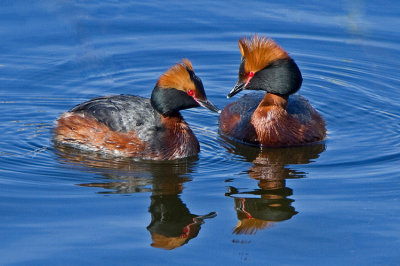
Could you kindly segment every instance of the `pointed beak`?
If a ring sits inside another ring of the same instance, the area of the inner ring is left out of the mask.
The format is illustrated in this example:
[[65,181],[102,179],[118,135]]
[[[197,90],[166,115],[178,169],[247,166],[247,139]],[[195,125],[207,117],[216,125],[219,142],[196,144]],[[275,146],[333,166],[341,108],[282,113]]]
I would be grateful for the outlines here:
[[[239,80],[235,86],[227,96],[228,99],[246,88],[252,78],[253,78],[254,74],[250,76],[247,79],[246,83],[242,82]],[[252,71],[251,73],[253,73]]]
[[196,99],[196,100],[200,106],[204,107],[214,112],[220,113],[222,111],[220,110],[213,104],[208,100],[207,99],[201,100],[203,99]]
[[238,81],[236,85],[234,87],[229,93],[227,96],[228,99],[233,96],[240,92],[241,91],[245,88],[245,83]]

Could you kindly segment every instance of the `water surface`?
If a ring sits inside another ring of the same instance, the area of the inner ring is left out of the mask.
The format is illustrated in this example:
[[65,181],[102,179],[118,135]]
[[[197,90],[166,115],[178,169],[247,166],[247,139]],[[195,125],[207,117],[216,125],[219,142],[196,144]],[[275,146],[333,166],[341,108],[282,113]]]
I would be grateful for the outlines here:
[[[25,265],[30,264],[165,264],[216,265],[223,264],[320,265],[398,265],[400,261],[400,201],[400,151],[399,51],[399,8],[394,1],[358,1],[325,2],[307,1],[268,3],[261,1],[202,2],[154,1],[148,2],[124,1],[4,1],[0,10],[0,130],[0,206],[1,264]],[[221,108],[238,97],[228,100],[225,96],[236,82],[240,56],[236,40],[254,33],[272,37],[295,59],[303,74],[304,81],[300,92],[325,118],[328,130],[326,142],[301,147],[281,149],[259,149],[232,142],[218,135],[217,115],[201,108],[182,111],[183,115],[199,139],[202,149],[197,157],[167,162],[151,162],[114,158],[57,147],[52,144],[52,129],[58,116],[75,105],[96,96],[123,93],[149,97],[156,80],[166,69],[183,58],[190,58],[198,76],[202,79],[209,99]]]

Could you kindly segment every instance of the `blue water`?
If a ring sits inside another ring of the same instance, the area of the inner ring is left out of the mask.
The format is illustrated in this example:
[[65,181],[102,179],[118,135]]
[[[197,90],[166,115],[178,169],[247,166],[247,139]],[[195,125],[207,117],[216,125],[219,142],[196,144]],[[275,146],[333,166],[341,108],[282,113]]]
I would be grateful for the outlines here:
[[[229,2],[201,1],[43,1],[2,1],[0,11],[0,212],[0,265],[85,265],[90,264],[111,265],[256,265],[400,265],[400,102],[399,98],[400,8],[396,1],[341,1],[337,2],[303,1],[233,1]],[[149,97],[156,81],[163,72],[182,58],[189,58],[205,87],[208,98],[221,108],[238,97],[229,100],[225,97],[235,83],[240,60],[237,39],[254,33],[272,37],[295,59],[303,74],[304,81],[300,92],[322,115],[327,122],[328,136],[324,143],[297,148],[263,150],[234,143],[218,135],[217,115],[201,108],[181,112],[201,143],[201,153],[194,158],[168,162],[147,162],[113,158],[54,147],[51,138],[56,118],[75,105],[96,96],[114,94],[131,94]],[[183,237],[185,225],[190,225],[189,238]]]

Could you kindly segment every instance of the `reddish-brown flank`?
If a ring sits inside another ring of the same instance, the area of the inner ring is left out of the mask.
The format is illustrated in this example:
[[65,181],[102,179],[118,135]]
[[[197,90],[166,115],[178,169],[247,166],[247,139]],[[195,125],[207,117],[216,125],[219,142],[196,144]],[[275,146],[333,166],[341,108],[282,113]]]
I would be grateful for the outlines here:
[[[134,131],[128,132],[119,132],[113,131],[108,127],[95,119],[81,114],[67,113],[59,117],[55,131],[55,139],[57,143],[72,145],[82,148],[86,148],[95,151],[100,151],[121,156],[163,160],[174,159],[185,157],[197,154],[200,149],[197,139],[182,117],[163,117],[161,122],[165,125],[166,129],[161,141],[162,145],[162,149],[158,150],[153,150],[149,144],[139,139]],[[182,147],[186,147],[185,151]]]
[[319,141],[324,139],[326,135],[325,123],[322,117],[313,109],[311,111],[311,119],[304,124],[291,115],[286,111],[287,99],[277,95],[267,93],[266,95],[252,115],[250,123],[242,126],[244,128],[237,128],[240,117],[237,113],[234,117],[228,110],[230,108],[225,108],[221,115],[220,121],[221,129],[224,134],[249,143],[259,144],[263,146],[273,147],[294,146]]
[[119,154],[123,156],[136,156],[140,154],[145,150],[147,145],[138,138],[134,132],[129,132],[125,133],[112,131],[105,125],[92,118],[79,114],[66,113],[58,119],[56,128],[55,129],[55,140],[61,143],[66,143],[86,147],[96,151],[105,151]]

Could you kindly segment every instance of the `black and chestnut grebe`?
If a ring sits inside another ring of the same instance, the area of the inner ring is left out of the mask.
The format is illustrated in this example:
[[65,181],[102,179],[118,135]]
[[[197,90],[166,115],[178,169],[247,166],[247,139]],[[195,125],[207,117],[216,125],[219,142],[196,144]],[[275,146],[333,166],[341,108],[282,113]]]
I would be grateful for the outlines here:
[[181,115],[179,111],[185,109],[203,106],[215,112],[220,111],[207,99],[202,82],[195,74],[191,62],[184,58],[182,62],[173,66],[160,77],[153,90],[150,99],[131,95],[121,95],[98,97],[78,105],[62,115],[57,121],[54,138],[55,143],[98,152],[102,152],[119,156],[158,160],[172,160],[196,155],[200,150],[200,146],[198,140]]
[[326,136],[326,131],[324,119],[309,103],[305,98],[299,95],[292,95],[300,89],[302,82],[302,75],[297,65],[291,57],[278,45],[273,40],[255,35],[250,38],[243,38],[238,41],[241,57],[238,82],[227,96],[229,98],[243,90],[262,90],[267,93],[253,93],[245,95],[237,101],[229,104],[222,110],[219,120],[220,133],[241,142],[268,147],[281,147],[296,146],[323,140]]

